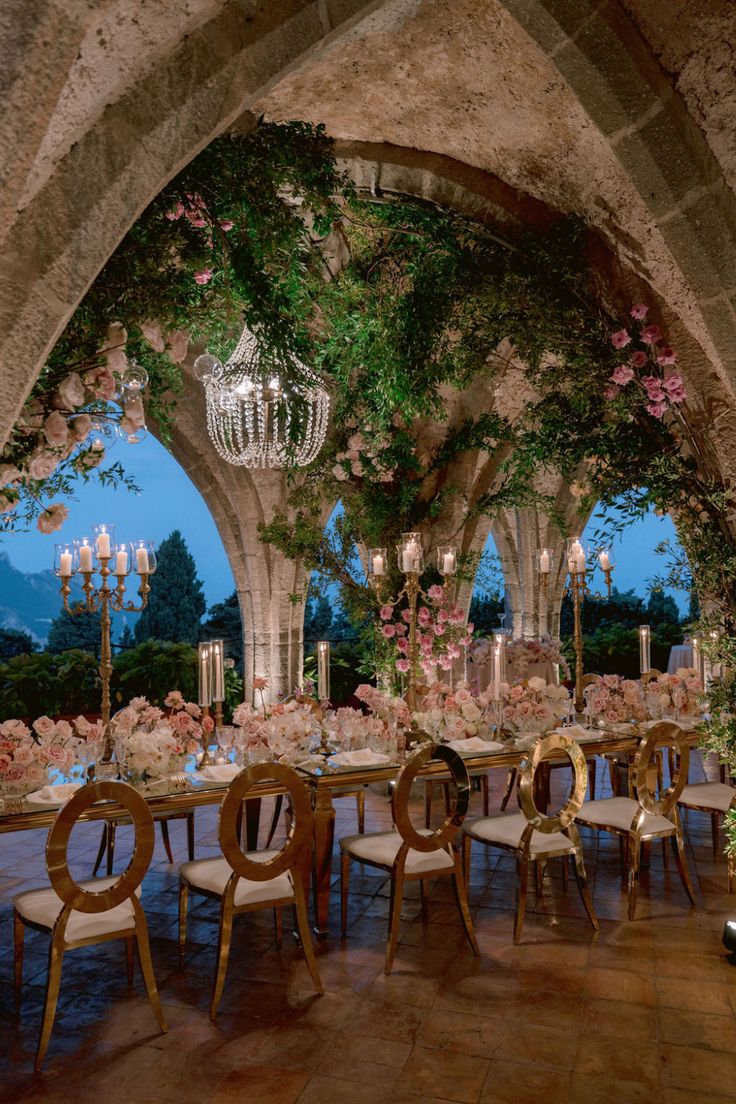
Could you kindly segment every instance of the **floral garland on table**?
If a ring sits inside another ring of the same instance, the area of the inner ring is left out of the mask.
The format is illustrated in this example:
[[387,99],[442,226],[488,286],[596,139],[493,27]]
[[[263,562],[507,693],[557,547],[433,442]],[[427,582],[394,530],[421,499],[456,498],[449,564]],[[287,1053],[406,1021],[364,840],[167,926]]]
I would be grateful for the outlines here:
[[543,678],[533,677],[527,680],[519,680],[510,685],[506,683],[501,683],[502,715],[504,724],[517,731],[543,733],[555,728],[568,714],[570,695],[563,685],[547,684]]
[[200,707],[194,703],[186,702],[179,691],[171,691],[164,700],[168,713],[149,703],[145,697],[135,697],[111,719],[111,730],[116,758],[132,778],[147,782],[182,769],[187,755],[195,754],[200,748],[203,738],[207,738],[214,728],[214,721],[210,716],[202,717]]
[[666,717],[675,714],[689,716],[700,715],[703,711],[702,696],[704,692],[703,683],[696,670],[691,668],[679,668],[675,674],[663,674],[649,681],[645,689],[646,700],[648,709],[653,718]]
[[[441,585],[435,584],[427,591],[428,604],[419,605],[417,612],[416,642],[419,650],[419,666],[428,680],[434,682],[438,665],[443,671],[450,671],[453,661],[462,657],[463,649],[472,643],[473,624],[466,621],[466,613],[454,603]],[[408,673],[410,666],[409,654],[410,648],[409,636],[410,610],[404,607],[398,612],[396,604],[385,603],[379,610],[380,624],[379,633],[387,645],[388,660],[396,671],[402,674]]]
[[614,723],[645,720],[647,716],[643,685],[640,681],[626,678],[618,675],[610,674],[596,677],[596,681],[589,684],[585,689],[584,694],[587,708],[592,717]]
[[[530,666],[546,662],[559,665],[565,679],[570,677],[570,670],[567,660],[562,652],[562,641],[547,636],[534,640],[515,638],[507,641],[505,647],[505,656],[507,665],[512,667],[517,677],[523,678]],[[469,649],[469,658],[474,665],[486,665],[493,663],[493,654],[494,642],[492,638],[479,637],[473,641]]]
[[0,790],[14,790],[18,792],[28,792],[41,786],[47,781],[49,769],[56,769],[63,775],[68,775],[75,763],[79,761],[80,747],[101,741],[101,733],[99,725],[88,722],[84,717],[79,717],[71,724],[64,720],[54,721],[45,715],[34,720],[30,728],[18,719],[10,719],[0,724]]

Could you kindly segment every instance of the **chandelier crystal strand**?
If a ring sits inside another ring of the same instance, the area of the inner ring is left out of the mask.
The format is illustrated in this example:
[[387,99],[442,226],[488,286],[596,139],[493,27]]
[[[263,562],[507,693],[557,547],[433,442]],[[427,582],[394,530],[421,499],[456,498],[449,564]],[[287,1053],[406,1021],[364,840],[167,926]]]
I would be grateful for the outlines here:
[[[245,326],[235,349],[223,367],[208,354],[203,354],[195,363],[195,371],[205,388],[208,432],[219,455],[230,464],[252,468],[281,468],[291,465],[304,467],[315,459],[323,445],[328,427],[330,396],[314,372],[301,362],[294,361],[300,376],[284,390],[277,372],[262,363],[256,336]],[[304,406],[302,432],[293,440],[289,439],[296,403]]]

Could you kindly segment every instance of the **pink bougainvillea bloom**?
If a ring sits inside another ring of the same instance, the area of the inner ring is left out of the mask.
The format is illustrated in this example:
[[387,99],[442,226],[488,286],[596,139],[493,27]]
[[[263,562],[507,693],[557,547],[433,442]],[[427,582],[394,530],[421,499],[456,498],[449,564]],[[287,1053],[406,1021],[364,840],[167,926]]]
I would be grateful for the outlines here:
[[617,398],[620,393],[619,387],[613,384],[605,389],[604,394],[604,398],[609,401]]
[[234,225],[233,221],[229,219],[223,219],[225,220],[220,220],[219,225],[222,230],[226,232],[232,229]]
[[649,414],[658,419],[661,419],[666,409],[666,403],[653,402],[646,405],[646,409]]
[[661,338],[661,331],[659,326],[655,325],[646,326],[641,332],[640,339],[643,343],[650,345],[656,344]]
[[619,349],[628,345],[632,340],[630,335],[626,329],[621,329],[621,330],[614,332],[611,337],[611,341],[614,348]]
[[648,362],[647,354],[640,350],[631,353],[630,362],[633,368],[640,369],[646,366]]
[[380,607],[380,618],[385,621],[391,620],[393,616],[393,606],[387,604]]
[[636,304],[630,309],[630,316],[637,320],[643,320],[646,318],[649,309],[647,305],[641,304]]
[[405,673],[409,671],[409,662],[406,658],[397,659],[395,665],[398,672]]
[[395,628],[393,624],[387,623],[382,626],[381,631],[382,634],[385,638],[389,639],[395,636]]
[[621,386],[624,386],[634,378],[634,372],[631,367],[624,365],[618,365],[615,369],[612,375],[611,380],[615,383]]
[[205,268],[194,273],[194,279],[197,284],[201,285],[205,285],[209,283],[213,277],[213,270],[209,268]]
[[677,359],[677,354],[670,346],[664,346],[659,352],[657,356],[657,362],[662,366],[675,364]]

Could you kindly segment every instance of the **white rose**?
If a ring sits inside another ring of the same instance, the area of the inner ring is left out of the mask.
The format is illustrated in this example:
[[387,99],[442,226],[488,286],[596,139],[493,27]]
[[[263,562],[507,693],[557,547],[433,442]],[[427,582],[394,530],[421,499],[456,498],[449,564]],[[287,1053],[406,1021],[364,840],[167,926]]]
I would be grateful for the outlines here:
[[536,676],[528,679],[528,689],[533,692],[538,692],[545,689],[547,685],[545,679]]
[[17,482],[22,478],[21,473],[15,465],[9,464],[0,464],[0,488]]

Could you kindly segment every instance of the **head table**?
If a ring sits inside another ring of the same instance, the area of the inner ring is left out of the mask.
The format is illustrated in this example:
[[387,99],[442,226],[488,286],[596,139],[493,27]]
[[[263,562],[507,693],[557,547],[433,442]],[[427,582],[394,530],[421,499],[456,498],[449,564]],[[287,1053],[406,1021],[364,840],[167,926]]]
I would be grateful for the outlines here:
[[[314,845],[311,860],[311,875],[315,931],[319,937],[327,937],[335,816],[333,793],[348,786],[354,787],[395,780],[401,765],[397,762],[378,767],[331,768],[327,766],[313,769],[297,768],[311,792],[314,815]],[[142,790],[153,817],[187,812],[200,807],[221,804],[228,785],[205,782],[193,770],[182,782],[162,781]],[[0,808],[0,833],[47,828],[54,822],[59,807],[33,808],[27,801],[8,809]],[[608,754],[634,754],[644,733],[622,734],[602,729],[600,738],[582,743],[581,747],[586,757]],[[516,767],[525,759],[527,752],[510,747],[502,751],[463,754],[463,759],[469,772]],[[253,787],[246,802],[246,838],[249,849],[256,849],[261,799],[283,794],[283,788],[274,782],[264,782]],[[126,818],[126,809],[113,802],[103,802],[88,809],[79,820],[86,821],[108,821]],[[451,777],[442,763],[431,763],[419,773],[423,779],[442,781]],[[698,743],[698,733],[685,733],[690,744]]]

